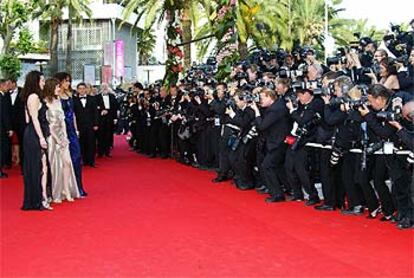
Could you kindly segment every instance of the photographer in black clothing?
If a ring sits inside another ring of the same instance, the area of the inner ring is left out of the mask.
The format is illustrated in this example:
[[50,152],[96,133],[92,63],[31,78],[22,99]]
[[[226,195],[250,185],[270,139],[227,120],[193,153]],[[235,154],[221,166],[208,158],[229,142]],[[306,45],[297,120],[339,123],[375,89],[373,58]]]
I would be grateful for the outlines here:
[[309,206],[314,205],[320,202],[317,190],[310,178],[308,160],[308,153],[305,147],[305,144],[315,138],[317,127],[322,117],[323,111],[323,101],[319,98],[315,98],[313,95],[313,91],[306,89],[299,89],[297,92],[298,103],[296,106],[291,99],[288,99],[286,105],[289,110],[290,116],[295,123],[292,133],[295,137],[295,141],[287,150],[285,166],[287,175],[289,182],[292,187],[294,195],[294,200],[303,200],[302,186],[309,197],[309,198],[305,204]]
[[[379,206],[378,201],[372,188],[369,183],[369,173],[367,165],[367,159],[358,154],[349,151],[354,148],[363,148],[362,140],[366,140],[367,145],[370,137],[363,120],[356,109],[362,104],[364,98],[363,91],[357,86],[350,88],[353,84],[348,77],[339,77],[335,82],[335,93],[336,97],[325,108],[325,121],[336,126],[335,137],[331,159],[331,164],[336,165],[340,161],[342,180],[348,201],[348,208],[342,210],[342,213],[348,215],[361,215],[364,211],[364,205],[368,206],[370,213],[376,216],[379,211]],[[355,161],[363,161],[364,166],[360,163],[355,163]],[[324,96],[326,104],[328,98]]]
[[[259,168],[267,188],[269,189],[270,197],[266,199],[266,202],[276,202],[285,201],[285,197],[282,190],[282,187],[279,181],[278,174],[283,168],[284,160],[287,146],[284,142],[292,127],[292,123],[290,119],[285,99],[281,95],[278,99],[276,92],[270,89],[264,89],[260,94],[260,106],[266,108],[263,115],[255,104],[252,105],[256,118],[255,122],[257,130],[262,133],[265,141],[265,157]],[[284,93],[281,89],[280,94],[284,94],[287,90]]]
[[[330,161],[332,150],[323,148],[319,150],[320,177],[324,199],[323,204],[315,206],[314,209],[325,211],[332,211],[338,208],[343,208],[344,196],[345,193],[342,184],[340,172],[337,167],[331,167]],[[335,79],[343,74],[340,72],[327,72],[322,79],[322,98],[324,101],[324,109],[329,108],[329,104],[331,97],[335,93],[334,84]],[[335,129],[335,125],[328,124],[325,120],[323,116],[317,128],[316,143],[324,145],[331,145]]]
[[214,156],[214,160],[213,164],[214,168],[219,168],[220,146],[220,136],[222,124],[223,120],[224,120],[226,108],[225,97],[227,93],[227,83],[219,83],[216,88],[216,93],[215,91],[214,99],[211,103],[211,108],[214,121],[212,124],[211,131],[210,142],[211,150]]
[[[374,111],[371,111],[365,106],[358,108],[361,114],[367,122],[369,126],[379,138],[385,141],[383,148],[385,156],[385,164],[389,171],[389,174],[393,182],[392,193],[395,198],[398,214],[395,219],[398,223],[398,228],[409,228],[411,224],[410,189],[412,176],[409,170],[409,166],[406,155],[396,155],[393,148],[399,148],[403,146],[397,135],[397,129],[384,120],[391,118],[393,120],[395,116],[399,114],[400,104],[396,105],[396,101],[392,101],[397,99],[390,90],[379,84],[375,84],[369,89],[368,96],[368,100],[370,105]],[[392,220],[391,215],[384,215],[385,220]]]
[[253,109],[249,105],[248,107],[250,94],[251,93],[247,92],[238,91],[233,98],[234,102],[234,106],[230,104],[226,109],[225,114],[229,117],[226,121],[226,126],[233,130],[232,134],[228,137],[227,146],[229,148],[228,157],[231,167],[234,173],[233,179],[238,188],[244,190],[254,188],[253,170],[252,159],[247,159],[246,154],[249,153],[249,145],[244,143],[243,139],[249,131],[255,116]]

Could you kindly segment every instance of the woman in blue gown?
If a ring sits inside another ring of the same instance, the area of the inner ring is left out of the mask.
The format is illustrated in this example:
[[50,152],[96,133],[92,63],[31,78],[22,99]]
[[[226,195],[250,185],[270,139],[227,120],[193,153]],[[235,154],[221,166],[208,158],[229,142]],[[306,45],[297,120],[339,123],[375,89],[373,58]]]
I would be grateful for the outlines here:
[[73,102],[71,88],[70,86],[71,82],[71,74],[64,72],[59,72],[53,76],[60,81],[61,89],[61,93],[60,97],[65,115],[65,120],[69,142],[70,153],[74,169],[78,187],[81,196],[87,196],[87,194],[83,187],[82,180],[81,152],[75,118],[73,106]]

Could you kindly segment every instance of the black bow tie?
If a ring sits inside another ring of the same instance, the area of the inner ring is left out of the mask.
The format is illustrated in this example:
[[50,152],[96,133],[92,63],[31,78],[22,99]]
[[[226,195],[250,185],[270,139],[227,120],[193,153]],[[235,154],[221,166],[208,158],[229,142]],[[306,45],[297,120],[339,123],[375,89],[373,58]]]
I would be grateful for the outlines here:
[[80,99],[86,99],[88,97],[84,96],[80,96]]

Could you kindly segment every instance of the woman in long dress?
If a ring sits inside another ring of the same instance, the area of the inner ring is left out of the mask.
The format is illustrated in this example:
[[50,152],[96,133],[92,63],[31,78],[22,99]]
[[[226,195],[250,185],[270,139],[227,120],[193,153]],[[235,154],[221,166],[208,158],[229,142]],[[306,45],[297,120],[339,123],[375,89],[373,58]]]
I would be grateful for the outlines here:
[[73,202],[75,198],[79,198],[80,196],[70,155],[69,146],[69,141],[67,136],[65,120],[65,115],[59,98],[60,90],[60,82],[56,79],[52,78],[45,81],[44,94],[47,106],[48,106],[47,114],[47,119],[49,123],[50,131],[51,135],[48,139],[48,155],[50,167],[51,177],[52,196],[55,203],[60,203],[65,199],[68,201]]
[[23,210],[41,210],[45,209],[52,210],[48,202],[47,189],[46,191],[48,171],[47,162],[47,140],[50,135],[49,125],[46,118],[47,107],[43,100],[44,76],[38,71],[33,71],[27,74],[22,96],[26,106],[26,119],[27,125],[24,132],[23,143],[25,151],[23,161],[24,193]]
[[87,196],[87,194],[83,187],[82,180],[81,155],[81,150],[78,135],[79,133],[77,129],[73,106],[72,92],[70,87],[71,81],[71,75],[65,72],[55,73],[54,78],[58,79],[60,83],[60,98],[65,115],[65,120],[67,133],[69,141],[69,148],[75,174],[78,188],[79,192],[82,196]]

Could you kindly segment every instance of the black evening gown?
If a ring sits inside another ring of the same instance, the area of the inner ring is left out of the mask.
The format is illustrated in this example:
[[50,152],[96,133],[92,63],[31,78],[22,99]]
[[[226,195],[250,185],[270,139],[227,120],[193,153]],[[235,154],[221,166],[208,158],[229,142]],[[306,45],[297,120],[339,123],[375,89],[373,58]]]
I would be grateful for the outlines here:
[[[47,155],[47,150],[41,148],[39,140],[40,140],[36,132],[31,118],[29,116],[29,122],[25,129],[24,133],[23,146],[25,150],[24,155],[23,171],[24,179],[24,199],[22,209],[25,210],[39,210],[43,208],[42,203],[42,188],[41,184],[42,172],[42,155]],[[50,135],[49,125],[46,116],[47,106],[43,101],[42,105],[38,112],[38,118],[43,135],[45,139]]]

